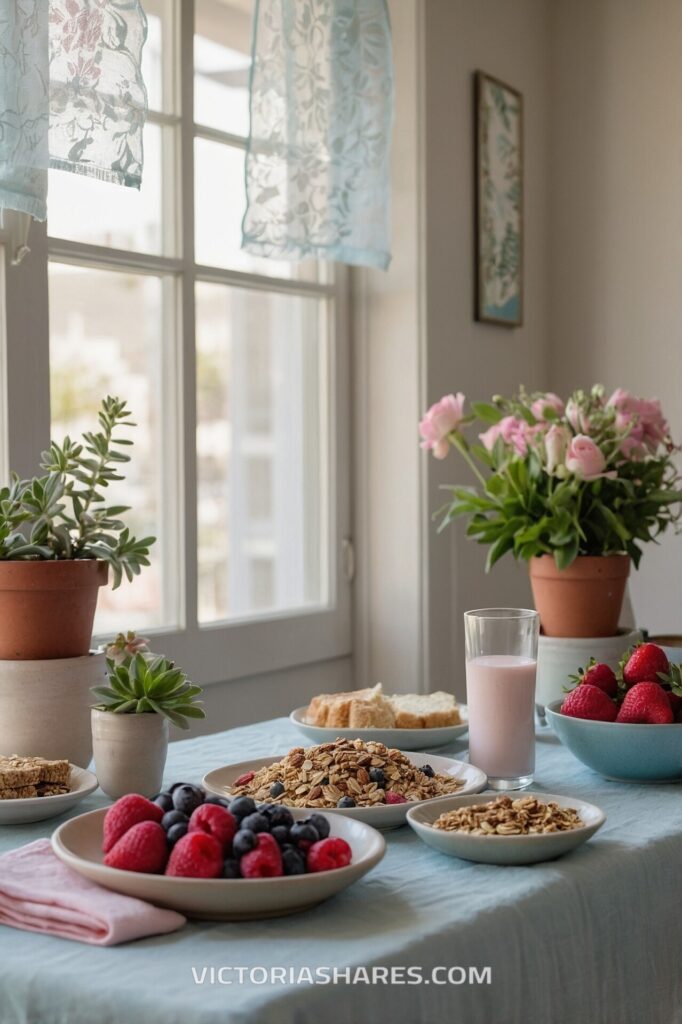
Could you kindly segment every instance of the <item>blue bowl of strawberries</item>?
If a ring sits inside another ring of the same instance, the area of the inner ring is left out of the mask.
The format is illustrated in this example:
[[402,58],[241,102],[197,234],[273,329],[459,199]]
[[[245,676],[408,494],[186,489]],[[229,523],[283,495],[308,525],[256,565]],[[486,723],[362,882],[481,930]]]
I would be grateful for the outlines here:
[[631,782],[652,782],[682,779],[682,665],[671,663],[664,648],[652,643],[643,643],[625,652],[615,673],[608,665],[592,662],[573,677],[574,685],[563,699],[549,704],[546,709],[547,718],[561,742],[585,765],[609,779]]

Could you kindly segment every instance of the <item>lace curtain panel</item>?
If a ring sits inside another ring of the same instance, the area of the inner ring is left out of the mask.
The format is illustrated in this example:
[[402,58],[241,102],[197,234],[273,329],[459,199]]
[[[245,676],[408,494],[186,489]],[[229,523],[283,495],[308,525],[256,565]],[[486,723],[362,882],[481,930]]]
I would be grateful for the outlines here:
[[146,19],[139,0],[0,0],[0,206],[27,213],[41,220],[46,218],[47,167],[55,167],[138,188],[141,183],[143,156],[142,134],[146,112],[146,93],[141,70],[141,55],[146,36]]
[[389,164],[393,109],[393,74],[390,23],[385,0],[255,0],[250,99],[251,122],[246,161],[247,207],[242,226],[243,248],[256,255],[296,261],[311,257],[384,268],[390,263],[389,206]]

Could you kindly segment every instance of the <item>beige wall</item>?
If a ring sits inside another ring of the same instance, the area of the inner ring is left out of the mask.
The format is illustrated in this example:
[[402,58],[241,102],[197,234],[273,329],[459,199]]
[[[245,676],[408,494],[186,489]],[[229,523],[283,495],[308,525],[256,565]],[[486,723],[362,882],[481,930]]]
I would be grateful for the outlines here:
[[[551,269],[551,314],[550,381],[557,391],[602,381],[610,389],[620,385],[640,394],[660,397],[678,441],[682,441],[682,3],[674,0],[565,0],[550,4],[552,50],[550,135],[548,145],[551,161],[550,265]],[[667,536],[659,548],[650,544],[631,586],[636,621],[651,630],[682,632],[682,537]]]

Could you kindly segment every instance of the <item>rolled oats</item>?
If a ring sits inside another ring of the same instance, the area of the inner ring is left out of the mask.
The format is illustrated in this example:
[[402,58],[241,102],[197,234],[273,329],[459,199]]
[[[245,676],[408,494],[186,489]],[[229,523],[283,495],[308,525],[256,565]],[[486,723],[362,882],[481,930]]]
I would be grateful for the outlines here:
[[555,802],[544,803],[530,796],[513,799],[508,796],[502,796],[493,801],[461,807],[444,813],[433,823],[433,827],[447,831],[459,831],[477,835],[518,835],[541,834],[571,830],[580,827],[584,824],[576,810],[569,807],[561,807]]

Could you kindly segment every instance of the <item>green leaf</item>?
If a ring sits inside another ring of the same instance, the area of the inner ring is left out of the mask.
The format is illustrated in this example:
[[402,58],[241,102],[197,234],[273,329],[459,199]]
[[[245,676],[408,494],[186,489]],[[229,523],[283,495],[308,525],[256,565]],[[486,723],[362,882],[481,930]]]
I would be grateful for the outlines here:
[[501,410],[489,403],[481,402],[471,402],[471,408],[477,417],[487,423],[493,424],[497,423],[503,418],[504,414]]

